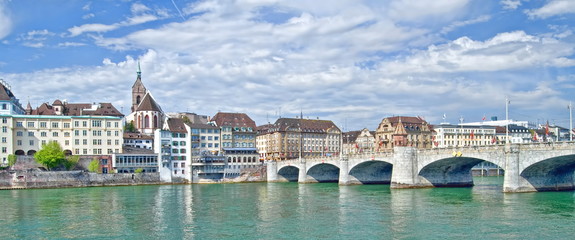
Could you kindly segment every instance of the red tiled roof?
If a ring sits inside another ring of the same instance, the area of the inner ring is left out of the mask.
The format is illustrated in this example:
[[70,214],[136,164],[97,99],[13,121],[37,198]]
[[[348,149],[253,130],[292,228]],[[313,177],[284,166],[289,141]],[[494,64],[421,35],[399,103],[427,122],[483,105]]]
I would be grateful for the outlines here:
[[[111,116],[121,117],[125,116],[121,113],[110,103],[89,104],[83,103],[63,103],[62,115],[67,116],[80,116],[84,115],[97,116]],[[35,109],[33,109],[30,115],[56,115],[54,107],[46,103],[44,103]],[[95,105],[96,108],[92,109]]]
[[340,130],[332,121],[328,120],[301,119],[297,118],[279,118],[273,125],[269,130],[273,132],[278,131],[285,131],[289,128],[294,128],[301,129],[302,132],[307,133],[321,132],[325,132],[329,129],[334,128]]
[[180,118],[169,118],[168,121],[169,130],[172,132],[185,133],[187,133],[187,130],[186,130],[184,121]]
[[255,122],[246,114],[244,113],[230,113],[218,112],[212,119],[212,121],[216,122],[217,126],[223,127],[221,126],[242,127],[250,127],[255,130],[256,126]]

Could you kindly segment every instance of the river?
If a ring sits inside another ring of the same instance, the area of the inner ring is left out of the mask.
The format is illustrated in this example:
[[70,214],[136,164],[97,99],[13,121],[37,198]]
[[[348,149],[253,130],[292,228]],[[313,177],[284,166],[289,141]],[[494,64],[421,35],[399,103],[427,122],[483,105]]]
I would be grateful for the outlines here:
[[464,239],[575,239],[575,196],[573,191],[508,194],[501,193],[503,177],[475,177],[475,188],[390,189],[388,185],[372,185],[340,186],[331,183],[311,184],[283,183],[265,183],[104,187],[53,189],[15,190],[0,191],[1,216],[0,239],[234,239]]

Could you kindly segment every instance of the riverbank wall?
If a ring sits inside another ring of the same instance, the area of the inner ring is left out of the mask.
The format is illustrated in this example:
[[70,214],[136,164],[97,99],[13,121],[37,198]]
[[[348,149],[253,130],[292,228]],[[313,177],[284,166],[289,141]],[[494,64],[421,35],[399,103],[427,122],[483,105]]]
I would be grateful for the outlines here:
[[143,185],[166,184],[161,181],[158,173],[142,173],[128,174],[124,173],[120,174],[101,174],[82,171],[19,171],[9,172],[0,172],[0,189],[26,189],[49,188],[84,187],[107,186]]

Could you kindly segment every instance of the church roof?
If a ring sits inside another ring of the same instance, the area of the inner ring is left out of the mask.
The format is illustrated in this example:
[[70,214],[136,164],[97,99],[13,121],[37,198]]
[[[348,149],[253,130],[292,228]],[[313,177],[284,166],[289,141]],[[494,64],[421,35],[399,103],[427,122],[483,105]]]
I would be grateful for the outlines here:
[[216,122],[217,126],[223,127],[221,126],[242,127],[250,127],[255,130],[256,126],[255,122],[246,114],[244,113],[232,113],[218,112],[212,119],[212,121]]
[[149,92],[147,92],[138,106],[136,110],[137,111],[153,111],[162,112],[161,108],[160,107],[154,99]]

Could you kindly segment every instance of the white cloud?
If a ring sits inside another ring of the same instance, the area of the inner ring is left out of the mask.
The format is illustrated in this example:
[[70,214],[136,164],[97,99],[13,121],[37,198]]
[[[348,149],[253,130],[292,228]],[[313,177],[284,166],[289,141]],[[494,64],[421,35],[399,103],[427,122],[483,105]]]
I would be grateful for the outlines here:
[[424,0],[400,0],[391,2],[388,12],[389,16],[398,21],[416,21],[429,18],[433,18],[435,21],[439,20],[448,20],[457,15],[458,11],[465,7],[469,2],[469,0],[436,0],[432,1]]
[[7,1],[3,0],[0,0],[0,39],[2,39],[8,35],[9,35],[12,29],[12,20],[10,16],[6,5]]
[[560,67],[575,66],[575,61],[569,58],[575,51],[575,45],[567,42],[562,42],[557,39],[545,38],[529,35],[522,31],[501,33],[492,38],[485,41],[475,41],[467,37],[462,37],[451,42],[437,46],[433,45],[424,51],[419,51],[401,61],[387,62],[381,64],[383,69],[396,74],[402,74],[412,72],[418,73],[445,72],[490,71],[496,71],[522,69],[537,67]]
[[484,15],[473,19],[464,21],[457,21],[441,29],[443,30],[439,31],[443,34],[445,34],[454,30],[455,29],[460,28],[465,26],[488,21],[492,18],[490,17],[492,16]]
[[[155,13],[151,13],[151,10],[146,6],[142,4],[138,3],[134,3],[131,7],[132,16],[121,22],[113,24],[104,24],[94,23],[77,26],[67,29],[70,33],[70,37],[74,37],[88,32],[95,32],[100,33],[112,31],[122,27],[137,25],[149,22],[158,20],[158,19],[167,17],[166,11],[162,9],[158,9]],[[84,16],[85,17],[90,18],[94,16],[93,14],[89,14]]]
[[520,5],[521,7],[521,1],[519,0],[501,0],[500,4],[504,6],[503,7],[504,9],[513,10],[517,9]]
[[531,18],[539,18],[543,19],[558,15],[569,14],[575,13],[575,1],[569,0],[551,0],[545,5],[539,9],[527,10],[524,12]]

